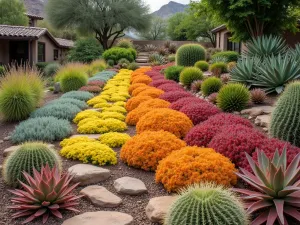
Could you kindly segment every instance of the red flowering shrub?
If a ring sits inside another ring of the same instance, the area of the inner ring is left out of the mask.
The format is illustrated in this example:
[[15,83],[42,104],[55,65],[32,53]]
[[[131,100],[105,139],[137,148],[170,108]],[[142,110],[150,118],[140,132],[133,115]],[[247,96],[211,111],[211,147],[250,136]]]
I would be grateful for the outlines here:
[[138,97],[133,97],[129,99],[126,103],[125,107],[127,111],[128,112],[129,112],[135,109],[136,108],[142,103],[148,100],[152,99],[152,97],[148,96],[136,96]]
[[224,126],[221,131],[216,135],[214,137],[211,141],[208,146],[214,149],[218,152],[231,159],[231,161],[235,164],[237,168],[244,168],[247,163],[245,152],[251,155],[256,149],[258,147],[265,141],[267,137],[257,130],[253,128],[246,127],[242,125],[238,124],[239,125],[232,125]]
[[161,70],[174,65],[176,63],[172,62],[167,64],[166,64],[152,67],[153,72],[154,71],[159,71],[157,72],[161,71]]
[[180,91],[185,90],[178,84],[163,84],[157,87],[158,88],[166,92],[175,91]]
[[203,99],[202,99],[195,97],[185,97],[183,98],[182,98],[172,103],[169,108],[173,109],[174,110],[180,111],[180,109],[186,105],[190,104],[203,103],[208,103]]
[[165,78],[161,75],[154,75],[156,76],[152,76],[151,79],[154,81],[152,82],[159,80],[165,80]]
[[206,102],[206,103],[189,104],[181,108],[180,112],[181,112],[187,115],[192,121],[194,125],[196,125],[206,120],[210,117],[221,112],[216,106],[210,103]]
[[254,128],[253,127],[252,123],[248,120],[244,118],[237,115],[232,114],[228,113],[220,113],[218,114],[213,116],[209,118],[206,122],[206,123],[219,126],[229,125],[240,124],[250,128]]
[[79,89],[79,91],[87,91],[93,93],[99,93],[101,90],[102,89],[98,86],[97,86],[93,85],[95,86],[89,85],[88,86],[84,86]]
[[157,87],[163,84],[177,84],[175,81],[167,80],[163,78],[164,79],[155,80],[150,83],[149,86]]
[[86,84],[88,85],[93,86],[99,86],[100,88],[104,87],[105,83],[104,81],[94,80],[95,81],[90,81]]
[[158,165],[159,161],[169,155],[172,151],[181,149],[186,146],[186,143],[175,136],[175,135],[165,131],[147,131],[135,136],[131,139],[126,142],[123,146],[120,153],[121,160],[130,166],[143,169],[149,171],[155,171]]
[[185,136],[188,132],[193,126],[193,124],[191,120],[184,114],[180,112],[173,110],[165,108],[161,109],[154,109],[142,116],[136,126],[137,132],[139,134],[145,131],[157,131],[162,130],[167,131],[174,134],[175,135],[180,138],[184,138]]
[[185,91],[177,91],[173,92],[167,92],[161,95],[160,98],[161,99],[168,101],[171,103],[172,103],[182,98],[188,97],[192,97],[194,96],[190,93]]
[[208,98],[207,98],[210,103],[215,104],[217,103],[217,99],[218,93],[213,93],[209,95]]
[[159,73],[161,72],[150,70],[152,71],[149,71],[145,72],[146,75],[152,78],[152,77],[157,76],[159,76],[163,78],[165,77],[161,74]]

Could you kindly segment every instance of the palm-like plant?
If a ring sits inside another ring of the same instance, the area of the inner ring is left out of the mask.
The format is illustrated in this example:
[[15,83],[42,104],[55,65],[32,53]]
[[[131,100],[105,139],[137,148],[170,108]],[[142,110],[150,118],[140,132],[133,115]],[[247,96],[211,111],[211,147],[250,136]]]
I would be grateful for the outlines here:
[[266,223],[269,225],[273,225],[277,219],[283,225],[288,224],[286,217],[288,215],[294,218],[298,221],[300,221],[300,215],[299,211],[300,207],[300,169],[299,165],[300,157],[300,152],[293,160],[287,168],[286,150],[285,148],[280,156],[277,149],[272,159],[269,159],[265,154],[265,153],[259,150],[257,151],[258,157],[258,163],[256,164],[252,158],[246,153],[248,161],[254,174],[244,169],[240,169],[241,173],[237,173],[237,175],[256,190],[252,191],[244,189],[232,189],[241,194],[246,203],[247,212],[252,213],[256,212],[260,214],[258,216],[252,223],[252,225],[258,225]]
[[284,85],[291,81],[300,78],[300,65],[299,60],[287,54],[283,57],[280,53],[278,56],[273,56],[266,58],[263,62],[261,66],[257,67],[257,71],[255,75],[255,79],[252,84],[255,86],[261,87],[265,89],[266,93],[270,93],[275,91],[280,94],[284,89]]
[[255,38],[250,41],[246,43],[247,50],[243,51],[244,55],[251,57],[257,56],[258,57],[265,57],[274,55],[275,56],[277,55],[286,53],[288,49],[287,45],[285,41],[282,37],[278,36],[274,36],[270,35],[271,36],[262,36]]

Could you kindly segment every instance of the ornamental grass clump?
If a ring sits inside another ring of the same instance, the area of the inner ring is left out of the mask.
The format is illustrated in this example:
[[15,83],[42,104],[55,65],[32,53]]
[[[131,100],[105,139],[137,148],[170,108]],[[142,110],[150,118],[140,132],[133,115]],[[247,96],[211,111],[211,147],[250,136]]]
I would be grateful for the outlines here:
[[231,191],[220,185],[218,186],[212,183],[202,183],[198,184],[192,185],[182,190],[177,198],[170,208],[166,216],[165,225],[188,225],[193,224],[202,225],[211,224],[218,225],[216,224],[229,225],[245,225],[249,224],[248,217],[241,200]]
[[11,153],[5,161],[3,169],[3,176],[5,183],[11,186],[15,187],[20,185],[19,181],[26,183],[26,179],[23,175],[23,171],[33,176],[33,168],[40,172],[42,167],[48,164],[51,168],[58,167],[61,171],[61,161],[58,155],[55,150],[50,148],[45,144],[41,142],[28,142],[21,145],[18,149]]
[[52,142],[61,140],[71,135],[72,133],[72,127],[69,121],[61,119],[58,119],[54,117],[40,117],[36,118],[32,118],[22,122],[16,127],[12,134],[12,138],[11,139],[14,144],[22,143],[30,141],[37,141]]
[[77,143],[71,144],[64,147],[60,150],[60,155],[66,158],[76,160],[82,161],[84,163],[89,163],[101,166],[108,165],[113,165],[117,164],[117,160],[116,153],[111,148],[106,145],[99,142],[79,142]]
[[207,103],[193,103],[186,105],[180,109],[180,112],[184,113],[186,115],[190,118],[194,125],[196,125],[208,119],[208,118],[221,112],[216,106],[210,103],[206,102]]
[[137,108],[141,103],[145,101],[150,100],[153,98],[149,96],[136,96],[138,97],[133,97],[129,99],[126,103],[125,109],[126,107],[127,112],[129,112]]
[[87,101],[94,97],[94,95],[86,91],[71,91],[67,93],[66,93],[61,96],[61,98],[71,98],[83,101]]
[[114,132],[111,132],[104,134],[99,137],[99,141],[103,144],[105,144],[110,147],[113,148],[122,147],[127,141],[131,139],[131,137],[127,134]]
[[61,219],[62,217],[60,210],[67,210],[76,212],[80,212],[74,207],[80,204],[76,201],[83,196],[77,196],[71,192],[79,185],[79,183],[69,186],[70,181],[72,178],[70,174],[62,174],[55,166],[52,170],[48,165],[43,166],[40,173],[33,167],[33,175],[30,175],[24,171],[23,175],[29,185],[20,182],[22,189],[10,190],[9,191],[16,196],[11,199],[14,204],[8,208],[18,211],[11,216],[15,219],[20,217],[29,216],[22,224],[28,223],[39,217],[42,217],[42,223],[45,224],[50,216],[53,216]]
[[187,105],[191,104],[204,103],[208,103],[203,99],[202,99],[195,97],[183,97],[185,98],[180,98],[180,99],[172,103],[171,104],[169,108],[175,110],[180,111],[181,109],[182,108]]
[[201,86],[201,90],[204,96],[208,96],[212,94],[213,93],[218,92],[221,88],[223,84],[222,83],[221,79],[216,77],[209,77],[202,82]]
[[136,168],[140,168],[147,171],[155,171],[158,165],[159,161],[166,157],[172,152],[180,149],[186,146],[185,142],[176,137],[175,135],[165,131],[147,131],[135,136],[131,139],[122,147],[120,156],[122,161],[128,165]]
[[142,117],[141,117],[136,126],[137,132],[139,134],[145,131],[157,131],[162,130],[167,131],[175,135],[179,138],[184,138],[187,133],[193,126],[193,124],[191,120],[184,114],[180,112],[170,109],[165,108],[161,109],[154,109],[147,113]]
[[193,96],[191,93],[184,91],[176,91],[172,92],[167,92],[161,95],[160,96],[159,98],[169,102],[172,103],[177,101],[182,98],[190,97],[194,97]]
[[61,87],[62,91],[64,92],[75,91],[86,85],[88,80],[88,76],[87,73],[84,72],[76,69],[77,68],[73,68],[69,67],[69,68],[64,70],[60,73],[58,74]]
[[155,177],[157,183],[162,183],[168,192],[175,192],[187,187],[190,185],[195,184],[202,182],[211,182],[229,187],[237,183],[237,178],[235,174],[236,171],[233,163],[226,157],[216,152],[212,149],[208,148],[190,147],[185,147],[177,151],[174,151],[160,162],[157,168]]
[[180,74],[180,75],[179,79],[182,84],[187,87],[190,87],[193,82],[197,80],[203,80],[204,78],[203,73],[199,68],[193,67],[186,67],[185,70],[184,68]]

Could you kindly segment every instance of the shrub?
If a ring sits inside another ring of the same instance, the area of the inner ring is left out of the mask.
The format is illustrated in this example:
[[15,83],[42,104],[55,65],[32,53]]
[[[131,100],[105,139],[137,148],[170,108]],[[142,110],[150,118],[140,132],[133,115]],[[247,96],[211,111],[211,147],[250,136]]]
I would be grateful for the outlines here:
[[209,61],[210,61],[213,55],[217,53],[223,51],[221,49],[215,48],[207,48],[206,51],[206,60]]
[[90,63],[90,71],[91,75],[95,75],[94,74],[102,71],[106,69],[107,67],[107,66],[106,62],[102,59],[99,59],[97,60],[92,61],[91,65]]
[[61,103],[59,104],[53,104],[47,105],[43,107],[38,109],[32,113],[31,114],[31,118],[44,117],[55,117],[55,118],[67,120],[72,121],[73,119],[76,115],[78,113],[82,110],[81,109],[75,105],[73,105],[70,103]]
[[79,89],[79,91],[85,91],[93,93],[97,93],[101,92],[101,88],[99,86],[87,85],[88,86],[84,86]]
[[217,99],[218,93],[214,93],[210,94],[207,98],[207,99],[210,103],[215,104],[217,103]]
[[202,71],[208,71],[209,69],[209,64],[205,61],[199,61],[197,62],[196,62],[194,66],[198,68]]
[[67,93],[66,93],[61,96],[61,98],[71,98],[83,101],[87,101],[92,98],[94,97],[94,95],[86,91],[72,91]]
[[45,144],[37,142],[29,142],[22,145],[16,150],[10,154],[5,162],[3,170],[3,175],[5,182],[9,185],[14,187],[19,185],[19,181],[26,182],[26,180],[23,176],[23,171],[33,176],[33,168],[40,172],[42,167],[48,164],[51,168],[58,166],[60,169],[61,165],[61,161],[55,150],[51,149]]
[[226,58],[227,62],[237,62],[239,57],[239,53],[234,51],[222,51],[224,52],[220,52],[213,55],[212,58],[213,59],[217,57],[222,57]]
[[50,63],[52,64],[48,64],[44,69],[44,75],[47,77],[52,77],[57,73],[60,68],[60,64],[56,63]]
[[156,172],[156,182],[161,182],[164,186],[169,192],[174,191],[174,192],[193,184],[196,184],[202,182],[213,182],[221,185],[228,186],[235,185],[237,181],[237,176],[236,178],[234,164],[231,163],[229,159],[216,152],[212,149],[205,148],[191,147],[186,147],[173,152],[159,163]]
[[222,73],[226,73],[227,71],[227,64],[223,62],[215,62],[217,63],[213,63],[210,67],[210,69],[214,76],[215,76],[219,77]]
[[111,148],[104,144],[102,144],[98,142],[79,142],[63,147],[60,151],[60,155],[69,159],[78,160],[83,162],[84,163],[91,163],[93,164],[102,166],[107,165],[113,165],[117,164],[117,160],[116,153]]
[[165,92],[181,91],[185,90],[182,88],[182,86],[175,84],[164,84],[157,87]]
[[60,98],[55,100],[54,100],[48,103],[47,104],[46,106],[54,104],[71,104],[76,106],[82,110],[88,108],[88,106],[84,101],[76,100],[78,99],[66,98]]
[[162,77],[161,79],[152,81],[149,85],[150,86],[157,87],[163,84],[178,84],[174,81],[168,80],[166,80]]
[[160,49],[159,47],[157,51],[158,53],[159,54],[163,56],[169,55],[168,54],[168,49],[164,48],[165,47],[160,47]]
[[184,69],[183,69],[180,75],[179,79],[182,84],[188,87],[190,87],[192,83],[196,80],[203,80],[204,78],[203,74],[201,70],[195,67],[188,67]]
[[100,118],[105,119],[114,118],[112,119],[117,119],[121,121],[125,121],[125,117],[126,118],[122,113],[116,112],[103,112],[102,111],[101,116]]
[[153,110],[153,108],[137,107],[137,108],[131,111],[127,114],[125,122],[126,122],[126,124],[133,126],[137,124],[141,117],[145,116],[144,115],[152,110]]
[[165,100],[171,103],[172,103],[182,98],[188,97],[192,97],[194,96],[190,93],[183,91],[176,91],[172,92],[167,92],[161,95],[160,98],[161,99]]
[[3,74],[4,76],[5,71],[5,67],[4,66],[0,66],[0,78]]
[[195,97],[191,96],[189,97],[185,97],[178,99],[180,100],[175,101],[172,103],[171,104],[169,108],[173,109],[174,110],[180,111],[182,107],[183,107],[190,104],[204,103],[208,103],[203,99],[202,99]]
[[77,131],[82,134],[100,134],[110,132],[122,132],[126,130],[127,130],[127,126],[124,122],[117,119],[111,119],[113,118],[108,119],[104,119],[88,118],[83,120],[78,124],[78,128]]
[[110,107],[105,108],[104,107],[103,112],[117,112],[125,114],[127,112],[125,108],[121,106],[112,106]]
[[115,64],[114,60],[110,59],[108,61],[107,59],[107,64],[111,67],[113,67]]
[[137,63],[133,62],[129,64],[127,68],[127,69],[132,70],[134,70],[132,71],[139,69],[137,68],[141,68],[140,67]]
[[128,60],[129,62],[133,62],[135,60],[137,52],[136,54],[136,51],[134,49],[130,48],[127,49],[118,47],[114,47],[110,49],[109,49],[104,52],[102,56],[106,61],[109,60],[113,60],[115,64],[121,59],[124,58]]
[[203,80],[195,80],[191,85],[191,91],[194,93],[199,93],[201,90],[201,86],[203,82]]
[[142,102],[152,99],[152,97],[148,96],[139,96],[131,98],[127,101],[127,102],[125,107],[128,112],[132,111],[133,110],[139,106]]
[[176,53],[178,46],[175,44],[170,44],[169,48],[168,49],[169,53],[174,54]]
[[48,62],[39,62],[35,64],[36,68],[42,73],[44,72],[45,67],[49,64],[51,63]]
[[192,121],[194,125],[196,125],[208,119],[209,117],[214,115],[220,113],[220,111],[215,105],[208,103],[199,103],[193,104],[194,103],[186,105],[180,109],[180,113],[181,112],[188,116]]
[[260,146],[266,138],[263,134],[253,128],[249,128],[242,125],[229,125],[223,127],[221,131],[212,139],[208,146],[215,149],[218,152],[227,157],[231,159],[231,161],[235,164],[237,168],[241,167],[242,169],[247,164],[246,160],[245,153],[252,154],[256,149],[256,148]]
[[103,88],[105,84],[105,82],[104,81],[100,81],[94,80],[96,81],[88,81],[87,85],[93,86],[97,86],[101,88]]
[[161,65],[165,63],[165,59],[164,56],[157,53],[154,53],[149,56],[149,60],[148,61],[153,65]]
[[230,72],[236,67],[237,63],[238,62],[229,62],[227,65],[227,71]]
[[146,85],[144,86],[142,86],[138,87],[132,91],[132,96],[136,97],[137,96],[143,91],[149,89],[155,89],[153,87]]
[[180,138],[184,138],[187,133],[193,126],[193,124],[191,120],[184,114],[180,112],[173,110],[163,108],[165,109],[155,109],[145,114],[139,121],[136,127],[138,135],[139,134],[145,131],[157,131],[162,130],[167,131],[174,134],[175,135]]
[[71,68],[69,69],[62,72],[64,73],[59,74],[61,88],[63,92],[75,91],[86,85],[88,79],[87,74],[81,71],[75,70],[77,69],[71,69]]
[[213,93],[217,92],[221,89],[222,85],[222,83],[221,79],[214,77],[210,77],[206,79],[202,82],[201,89],[202,93],[206,96],[208,96]]
[[151,44],[148,44],[144,46],[144,50],[147,52],[152,52],[157,50],[157,47],[155,45]]
[[229,190],[226,189],[222,186],[216,186],[215,184],[207,183],[201,183],[203,184],[194,185],[189,187],[181,192],[177,200],[173,204],[170,209],[166,217],[165,225],[175,225],[173,224],[189,225],[191,220],[195,224],[227,224],[244,225],[248,224],[248,216],[240,199]]
[[204,60],[205,60],[205,50],[201,45],[195,44],[184,44],[186,45],[182,45],[177,51],[176,56],[176,64],[179,66],[186,66],[184,67],[193,66],[197,61]]
[[163,93],[164,95],[164,91],[161,90],[157,88],[149,88],[151,89],[147,89],[139,93],[138,96],[149,96],[153,98],[157,98],[161,96]]
[[251,128],[253,127],[251,122],[248,120],[242,117],[229,113],[219,113],[209,118],[207,121],[208,124],[220,126],[236,124],[240,124],[245,126]]
[[72,194],[72,192],[78,184],[74,184],[73,186],[69,187],[69,181],[73,178],[68,174],[61,175],[60,171],[56,168],[51,169],[47,164],[46,166],[42,168],[40,173],[34,169],[34,176],[30,176],[29,174],[25,172],[24,176],[27,181],[29,185],[21,183],[23,190],[15,190],[10,192],[17,196],[11,199],[14,204],[8,208],[14,209],[19,211],[12,215],[12,218],[17,218],[25,216],[30,216],[22,223],[24,224],[30,222],[38,217],[43,216],[43,223],[46,223],[50,215],[54,215],[55,217],[62,218],[62,214],[58,211],[62,209],[78,212],[79,211],[73,207],[79,204],[75,201],[82,197]]
[[38,118],[32,118],[20,123],[13,132],[12,137],[12,141],[14,144],[21,143],[28,141],[38,141],[51,142],[55,141],[60,140],[72,134],[72,128],[70,124],[67,120],[58,119],[54,117],[40,117]]
[[122,38],[120,39],[119,39],[116,45],[117,47],[124,48],[134,48],[134,46],[132,40],[126,38]]
[[73,120],[73,122],[77,124],[82,120],[88,118],[101,118],[101,112],[96,111],[92,110],[87,110],[79,112]]
[[229,74],[222,74],[221,77],[220,77],[223,84],[227,84],[231,79],[231,75]]
[[169,55],[168,57],[168,61],[171,62],[175,62],[176,60],[176,56],[172,54],[173,55]]
[[69,51],[68,58],[70,61],[86,63],[90,63],[94,60],[99,59],[101,55],[103,52],[103,48],[95,38],[87,38],[83,39],[80,39],[76,41],[74,48],[73,48]]
[[127,68],[127,67],[130,63],[127,59],[123,58],[118,61],[118,66],[120,66],[120,68]]
[[178,150],[186,146],[185,142],[181,140],[174,135],[168,132],[164,131],[147,131],[135,136],[130,140],[122,147],[120,155],[122,161],[123,161],[130,166],[137,168],[140,168],[147,171],[155,171],[158,165],[159,161],[166,157],[173,151]]
[[131,139],[131,137],[127,134],[119,133],[115,132],[112,132],[104,134],[99,137],[99,141],[103,144],[108,145],[110,147],[114,148],[118,147],[122,147],[127,141]]
[[240,111],[246,107],[250,99],[250,94],[248,90],[244,85],[238,83],[234,83],[232,84],[228,84],[221,88],[218,95],[217,99],[217,103],[218,107],[222,109],[223,111],[228,112]]
[[299,124],[295,122],[295,119],[298,118],[300,106],[299,108],[300,103],[297,99],[300,93],[300,82],[295,82],[290,84],[285,91],[281,96],[277,102],[276,106],[272,113],[270,128],[271,137],[275,137],[285,141],[287,141],[298,147],[300,146],[300,139],[298,133],[300,129]]
[[164,72],[165,76],[165,78],[169,80],[173,80],[177,82],[179,82],[179,78],[180,74],[184,68],[183,66],[170,66],[172,67],[168,67]]
[[147,100],[143,102],[139,105],[139,107],[150,108],[168,108],[170,105],[170,103],[164,100],[160,99],[149,99],[151,100]]
[[152,79],[149,77],[145,75],[140,75],[142,76],[138,76],[133,79],[131,83],[131,84],[142,83],[146,84],[147,85],[152,82]]
[[129,94],[131,95],[133,91],[137,88],[144,86],[148,86],[146,84],[142,83],[138,83],[130,85],[129,89],[128,90]]
[[251,101],[256,104],[260,104],[264,103],[264,100],[265,102],[267,96],[266,95],[265,91],[261,89],[257,88],[254,89],[250,91],[251,97]]

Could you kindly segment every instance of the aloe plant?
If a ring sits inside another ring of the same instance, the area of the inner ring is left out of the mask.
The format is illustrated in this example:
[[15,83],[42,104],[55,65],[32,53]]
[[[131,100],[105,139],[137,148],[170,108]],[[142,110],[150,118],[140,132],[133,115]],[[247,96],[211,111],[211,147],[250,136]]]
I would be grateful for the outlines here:
[[270,93],[275,91],[280,94],[284,89],[284,85],[291,81],[300,78],[300,65],[299,60],[286,54],[284,57],[280,54],[277,56],[272,56],[265,59],[261,66],[257,67],[257,71],[255,75],[255,79],[253,81],[253,85],[256,86],[261,87],[265,89],[266,93]]
[[253,172],[253,174],[244,169],[240,169],[241,173],[237,173],[237,176],[253,187],[255,190],[238,189],[234,188],[233,190],[241,194],[246,203],[247,214],[255,213],[259,215],[252,221],[252,225],[257,225],[266,223],[270,225],[274,224],[276,220],[285,225],[288,224],[286,217],[286,215],[292,217],[298,221],[300,221],[300,215],[299,211],[300,205],[300,179],[299,181],[300,173],[300,169],[299,165],[300,159],[300,153],[295,157],[288,167],[287,166],[286,149],[284,149],[280,156],[277,149],[272,159],[268,158],[263,151],[257,150],[258,158],[258,164],[246,152],[246,156]]

